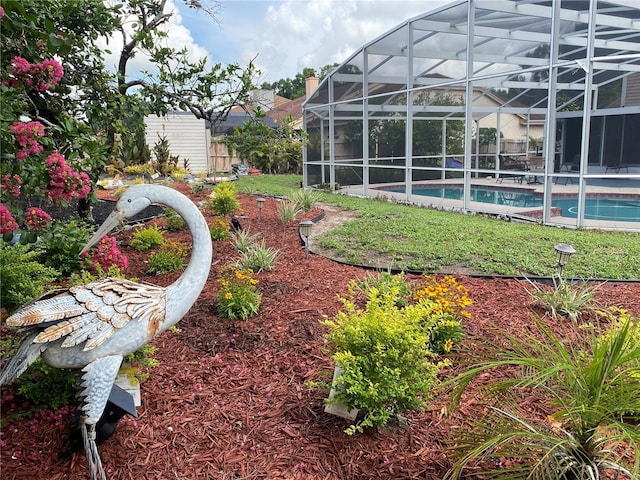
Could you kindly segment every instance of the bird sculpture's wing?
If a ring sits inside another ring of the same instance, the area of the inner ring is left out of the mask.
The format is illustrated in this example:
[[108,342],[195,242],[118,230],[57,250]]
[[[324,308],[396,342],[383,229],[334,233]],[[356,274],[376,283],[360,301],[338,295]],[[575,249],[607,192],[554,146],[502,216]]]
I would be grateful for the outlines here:
[[83,349],[87,351],[96,348],[106,341],[117,331],[132,321],[140,322],[148,328],[151,337],[155,336],[165,313],[166,296],[164,288],[117,278],[107,278],[89,284],[74,286],[66,290],[47,295],[22,307],[7,319],[7,325],[40,331],[33,339],[33,343],[44,344],[64,338],[62,347],[72,347],[85,342]]

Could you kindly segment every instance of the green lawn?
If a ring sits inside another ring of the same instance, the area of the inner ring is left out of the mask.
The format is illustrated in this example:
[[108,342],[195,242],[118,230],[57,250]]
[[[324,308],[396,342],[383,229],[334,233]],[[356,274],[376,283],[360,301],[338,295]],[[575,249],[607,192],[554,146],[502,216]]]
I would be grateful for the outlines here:
[[[424,271],[447,271],[447,267],[462,267],[482,274],[549,276],[555,272],[555,243],[570,243],[577,251],[564,271],[565,276],[583,279],[601,278],[612,279],[640,279],[640,235],[634,233],[576,230],[499,220],[475,215],[439,211],[412,206],[394,204],[379,200],[357,198],[322,192],[319,201],[357,212],[359,217],[322,235],[321,246],[331,250],[333,257],[365,265],[369,256],[383,256],[389,259],[384,268]],[[242,176],[236,183],[240,192],[285,197],[300,188],[302,177],[297,175]]]

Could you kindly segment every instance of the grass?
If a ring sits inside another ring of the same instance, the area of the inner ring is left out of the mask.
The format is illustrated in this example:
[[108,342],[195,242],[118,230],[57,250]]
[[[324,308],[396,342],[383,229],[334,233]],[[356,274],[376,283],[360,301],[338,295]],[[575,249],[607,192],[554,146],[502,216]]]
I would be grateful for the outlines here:
[[[358,217],[324,234],[321,239],[321,246],[332,251],[332,257],[363,264],[370,255],[383,256],[392,260],[383,268],[436,272],[446,272],[458,266],[483,274],[542,276],[552,276],[555,272],[555,243],[570,243],[577,251],[563,272],[565,277],[583,279],[640,279],[640,263],[638,259],[639,235],[634,233],[563,229],[553,227],[505,221],[474,215],[440,211],[391,203],[381,200],[350,197],[333,193],[319,192],[319,201],[358,212]],[[301,175],[261,175],[242,177],[237,183],[238,190],[245,193],[287,197],[300,188]]]

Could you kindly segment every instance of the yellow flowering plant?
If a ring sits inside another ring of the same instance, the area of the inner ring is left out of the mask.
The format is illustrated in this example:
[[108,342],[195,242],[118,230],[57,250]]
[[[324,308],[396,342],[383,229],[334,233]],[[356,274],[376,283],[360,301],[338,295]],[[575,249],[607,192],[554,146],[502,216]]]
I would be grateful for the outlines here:
[[361,282],[351,281],[347,298],[341,298],[344,308],[332,319],[321,322],[331,330],[325,335],[333,361],[341,372],[332,383],[334,394],[326,403],[342,403],[350,411],[356,407],[363,416],[344,431],[350,434],[363,431],[364,427],[385,427],[391,418],[407,410],[424,407],[441,366],[448,365],[448,360],[439,360],[437,355],[449,352],[462,337],[461,321],[470,317],[467,307],[472,303],[467,290],[451,276],[438,277],[426,275],[415,286],[408,282],[404,274],[381,273],[369,275]]
[[450,352],[456,343],[463,337],[462,326],[462,321],[472,316],[467,309],[472,303],[467,288],[458,283],[454,277],[447,275],[439,278],[431,275],[425,275],[421,284],[417,287],[413,296],[413,300],[424,308],[425,314],[422,320],[425,329],[429,337],[429,350],[434,353],[443,354]]
[[245,319],[258,313],[261,300],[261,296],[257,290],[258,280],[253,277],[253,271],[249,269],[241,269],[234,265],[231,265],[223,269],[218,280],[220,287],[217,303],[217,311],[220,316],[231,319]]
[[231,234],[230,232],[231,226],[229,219],[225,217],[216,217],[210,224],[209,229],[212,240],[217,241],[224,241],[230,238]]

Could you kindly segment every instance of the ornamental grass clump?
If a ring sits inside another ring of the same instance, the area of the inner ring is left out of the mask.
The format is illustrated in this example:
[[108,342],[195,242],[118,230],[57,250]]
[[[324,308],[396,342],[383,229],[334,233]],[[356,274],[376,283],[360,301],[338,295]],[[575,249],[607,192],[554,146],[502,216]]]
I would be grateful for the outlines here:
[[294,221],[297,215],[302,211],[295,202],[288,200],[284,200],[277,204],[277,211],[280,219],[284,222],[290,222]]
[[[572,324],[556,324],[553,330],[540,321],[535,322],[531,332],[523,332],[518,337],[496,332],[507,345],[499,346],[491,339],[475,342],[473,347],[460,356],[467,368],[446,386],[453,386],[453,402],[457,403],[476,377],[495,378],[488,373],[495,370],[500,372],[498,379],[482,384],[479,391],[491,407],[487,415],[474,423],[471,428],[458,430],[451,446],[454,464],[446,479],[466,478],[465,473],[470,471],[485,478],[516,479],[560,479],[565,480],[640,479],[640,433],[638,429],[640,414],[640,322],[625,311],[614,309],[607,312],[603,324],[609,327],[583,325],[578,333]],[[538,406],[535,411],[521,409],[519,400],[523,392],[536,400]]]
[[253,277],[253,271],[249,269],[241,269],[231,265],[226,268],[222,271],[218,280],[220,287],[220,291],[218,295],[217,306],[218,314],[222,317],[232,319],[246,319],[258,313],[261,300],[261,296],[257,290],[258,280]]
[[246,253],[258,243],[258,234],[252,234],[246,230],[238,230],[232,234],[232,242],[234,247],[238,252],[242,253]]
[[289,196],[289,200],[293,202],[296,206],[298,210],[303,211],[309,211],[313,209],[318,201],[320,197],[319,193],[315,191],[307,189],[299,189],[293,191]]
[[527,292],[555,319],[562,317],[568,318],[573,322],[577,322],[584,313],[596,311],[599,306],[595,298],[596,291],[601,287],[602,283],[590,285],[590,284],[575,285],[560,277],[558,280],[554,280],[554,285],[552,289],[547,289],[527,279],[529,283],[533,288]]
[[344,370],[335,381],[335,394],[327,403],[342,403],[350,410],[359,409],[363,417],[344,430],[348,434],[362,432],[365,427],[385,427],[390,420],[405,411],[424,407],[439,369],[445,362],[438,362],[435,355],[429,348],[430,337],[424,326],[424,319],[431,314],[430,306],[420,302],[402,307],[398,307],[398,299],[401,294],[400,285],[389,282],[382,291],[373,286],[365,292],[367,300],[364,308],[359,308],[355,300],[360,290],[355,280],[351,285],[349,297],[342,299],[343,309],[332,319],[322,323],[331,329],[326,336],[334,362]]
[[247,251],[241,252],[241,256],[237,263],[238,267],[245,270],[251,270],[258,273],[263,271],[272,269],[276,262],[279,254],[278,250],[266,246],[264,239],[260,242],[254,243]]

